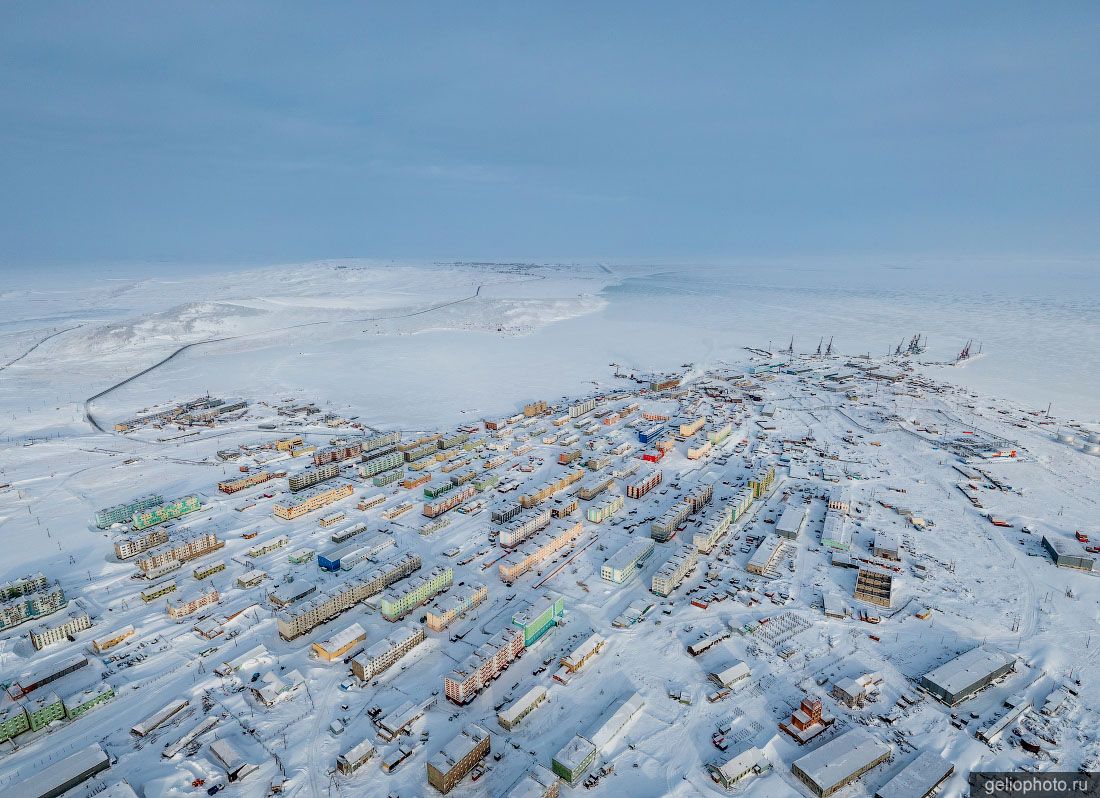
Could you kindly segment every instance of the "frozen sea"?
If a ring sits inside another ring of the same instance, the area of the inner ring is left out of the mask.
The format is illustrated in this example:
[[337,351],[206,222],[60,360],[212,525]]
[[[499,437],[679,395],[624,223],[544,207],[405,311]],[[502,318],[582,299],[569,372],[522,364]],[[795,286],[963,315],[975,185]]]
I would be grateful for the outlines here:
[[870,261],[803,259],[701,264],[445,264],[323,263],[257,268],[98,267],[19,275],[0,297],[0,365],[21,358],[0,372],[0,408],[8,405],[6,435],[63,434],[83,427],[82,400],[161,359],[182,344],[228,338],[194,347],[97,403],[109,418],[203,390],[222,395],[300,395],[351,412],[375,426],[424,428],[498,412],[532,397],[574,395],[610,378],[612,363],[641,371],[744,361],[751,347],[813,351],[822,340],[844,354],[884,355],[919,332],[929,342],[922,363],[950,362],[970,339],[983,354],[962,367],[929,365],[930,375],[981,391],[1091,423],[1100,420],[1100,271],[1087,261],[922,260]]

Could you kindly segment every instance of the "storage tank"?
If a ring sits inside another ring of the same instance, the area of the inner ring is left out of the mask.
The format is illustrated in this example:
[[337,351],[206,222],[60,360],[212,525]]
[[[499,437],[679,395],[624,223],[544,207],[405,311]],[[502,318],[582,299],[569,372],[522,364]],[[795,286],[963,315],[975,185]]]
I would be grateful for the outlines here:
[[1058,441],[1067,444],[1073,444],[1076,440],[1074,434],[1067,432],[1060,432],[1057,436]]

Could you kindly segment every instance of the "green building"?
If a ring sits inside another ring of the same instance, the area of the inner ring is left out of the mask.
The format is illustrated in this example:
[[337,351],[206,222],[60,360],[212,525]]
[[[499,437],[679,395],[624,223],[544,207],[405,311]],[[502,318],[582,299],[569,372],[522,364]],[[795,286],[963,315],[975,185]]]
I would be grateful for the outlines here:
[[515,614],[512,619],[512,624],[523,630],[525,647],[529,647],[542,637],[549,628],[557,624],[561,619],[564,613],[564,597],[554,598],[548,594],[539,598],[532,604],[525,609]]
[[50,723],[65,717],[65,710],[63,701],[53,692],[27,702],[26,707],[31,732],[36,731],[46,726]]
[[427,573],[412,577],[402,585],[391,588],[383,594],[380,603],[381,614],[386,620],[395,621],[405,616],[412,610],[426,603],[439,593],[449,588],[453,583],[453,570],[450,566],[442,567],[437,566]]
[[29,719],[25,707],[21,704],[12,704],[0,711],[0,742],[6,741],[30,729]]
[[455,483],[449,480],[440,480],[426,485],[423,490],[423,494],[426,499],[434,499],[448,492],[456,487]]
[[114,698],[115,692],[110,685],[105,682],[97,686],[70,696],[64,700],[65,715],[70,720],[76,719],[92,709]]
[[201,504],[197,496],[192,495],[177,499],[173,501],[159,506],[134,513],[132,517],[132,525],[135,530],[139,530],[175,519],[187,514],[201,509]]
[[579,735],[575,735],[552,759],[551,763],[553,772],[573,786],[578,783],[596,759],[598,751],[594,743]]

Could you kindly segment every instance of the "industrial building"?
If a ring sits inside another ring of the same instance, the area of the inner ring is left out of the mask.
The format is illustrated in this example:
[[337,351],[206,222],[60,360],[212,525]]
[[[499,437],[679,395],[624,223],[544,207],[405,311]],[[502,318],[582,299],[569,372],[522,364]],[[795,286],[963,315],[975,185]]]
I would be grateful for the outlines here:
[[1043,535],[1041,544],[1056,566],[1087,571],[1094,571],[1095,557],[1088,554],[1080,544],[1047,535]]
[[885,608],[891,607],[893,598],[893,576],[892,572],[872,566],[859,566],[854,591],[854,598],[863,601]]
[[847,527],[847,519],[843,514],[830,509],[825,516],[821,536],[821,544],[837,551],[847,551],[850,546],[850,531]]
[[751,746],[724,763],[712,763],[705,766],[713,780],[727,790],[731,789],[743,778],[750,774],[761,770],[760,764],[767,761],[764,754],[758,747]]
[[1001,650],[988,646],[979,646],[951,660],[921,677],[920,686],[947,706],[954,706],[969,698],[1015,668],[1015,658]]
[[874,537],[872,552],[874,556],[889,560],[900,561],[898,538],[890,533],[878,532]]
[[791,772],[819,798],[825,798],[858,779],[870,770],[890,758],[892,751],[891,747],[859,728],[853,728],[828,741],[814,751],[796,760],[791,766]]
[[462,729],[461,733],[446,744],[426,765],[428,782],[440,792],[446,794],[466,776],[475,765],[489,754],[491,746],[491,736],[487,730],[476,724],[468,724]]
[[21,698],[35,690],[45,686],[88,665],[89,661],[85,655],[71,655],[40,666],[35,670],[18,677],[8,691],[14,698]]
[[369,682],[394,664],[427,638],[422,627],[410,624],[396,629],[381,640],[371,645],[360,654],[352,659],[351,666],[354,675],[363,682]]
[[0,790],[0,798],[57,798],[78,785],[110,768],[110,759],[99,744],[93,744],[62,759],[57,760],[36,771],[25,780]]
[[954,766],[938,755],[928,751],[922,752],[876,792],[874,798],[929,798],[954,772]]
[[781,557],[784,549],[784,539],[777,536],[768,534],[761,542],[745,566],[747,572],[764,576],[773,575],[775,566]]

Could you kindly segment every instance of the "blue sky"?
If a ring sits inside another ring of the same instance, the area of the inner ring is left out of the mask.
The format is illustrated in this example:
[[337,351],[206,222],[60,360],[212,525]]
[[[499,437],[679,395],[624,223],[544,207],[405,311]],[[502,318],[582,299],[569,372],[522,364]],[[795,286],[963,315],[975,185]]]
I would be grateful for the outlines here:
[[24,3],[0,5],[0,264],[118,260],[282,261],[323,257],[665,259],[896,253],[1095,254],[1100,244],[1100,3],[488,3]]

